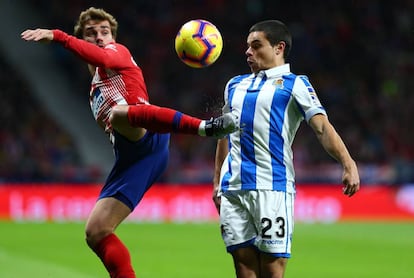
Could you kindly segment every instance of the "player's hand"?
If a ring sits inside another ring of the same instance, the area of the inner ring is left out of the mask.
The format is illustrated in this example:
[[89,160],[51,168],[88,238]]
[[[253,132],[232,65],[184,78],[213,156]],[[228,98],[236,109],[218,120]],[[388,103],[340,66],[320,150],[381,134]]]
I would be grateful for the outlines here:
[[356,165],[353,165],[350,169],[344,168],[344,170],[342,179],[343,185],[344,183],[343,192],[344,194],[350,197],[354,195],[355,193],[359,191],[360,187],[360,180],[358,172]]
[[219,196],[218,195],[218,190],[216,186],[213,191],[212,198],[212,199],[214,203],[218,213],[220,214],[221,197]]
[[38,29],[40,28],[33,30],[32,29],[28,29],[21,33],[21,38],[26,41],[45,42],[49,42],[53,40],[53,31],[48,29]]

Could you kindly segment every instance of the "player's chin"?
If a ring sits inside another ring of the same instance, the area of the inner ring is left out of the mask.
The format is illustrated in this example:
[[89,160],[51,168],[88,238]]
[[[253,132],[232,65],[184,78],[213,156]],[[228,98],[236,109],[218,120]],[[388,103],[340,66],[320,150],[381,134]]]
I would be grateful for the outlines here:
[[248,63],[247,61],[249,67],[250,67],[252,73],[257,73],[259,70],[259,68],[258,68],[256,63],[248,61]]
[[255,74],[257,74],[259,71],[260,70],[256,67],[254,67],[250,66],[251,72]]

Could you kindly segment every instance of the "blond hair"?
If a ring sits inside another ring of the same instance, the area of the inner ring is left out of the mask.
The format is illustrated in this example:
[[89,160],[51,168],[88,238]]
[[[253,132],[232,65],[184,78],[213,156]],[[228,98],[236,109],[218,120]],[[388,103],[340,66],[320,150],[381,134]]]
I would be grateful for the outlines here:
[[100,8],[91,7],[81,12],[74,28],[74,35],[79,38],[83,37],[84,28],[87,22],[91,20],[98,21],[102,21],[106,20],[110,23],[111,31],[113,38],[115,39],[117,34],[118,24],[117,20],[110,14],[108,13],[104,10]]

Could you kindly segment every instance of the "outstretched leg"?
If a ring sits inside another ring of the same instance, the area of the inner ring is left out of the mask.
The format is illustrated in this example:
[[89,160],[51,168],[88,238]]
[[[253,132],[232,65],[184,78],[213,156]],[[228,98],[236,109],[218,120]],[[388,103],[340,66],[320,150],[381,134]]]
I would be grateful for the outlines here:
[[[203,120],[189,116],[178,111],[168,108],[151,105],[136,105],[134,106],[129,106],[128,113],[128,120],[132,127],[142,127],[155,132],[162,133],[175,132],[198,135],[200,125]],[[113,110],[113,115],[116,115],[117,106]]]
[[[112,127],[131,140],[130,132],[134,133],[133,128],[144,129],[159,133],[180,133],[221,138],[230,133],[236,131],[237,127],[236,119],[231,113],[227,113],[219,117],[208,120],[202,120],[198,118],[190,116],[173,109],[151,105],[141,104],[132,106],[121,105],[113,106],[109,121]],[[127,131],[128,133],[122,132]]]

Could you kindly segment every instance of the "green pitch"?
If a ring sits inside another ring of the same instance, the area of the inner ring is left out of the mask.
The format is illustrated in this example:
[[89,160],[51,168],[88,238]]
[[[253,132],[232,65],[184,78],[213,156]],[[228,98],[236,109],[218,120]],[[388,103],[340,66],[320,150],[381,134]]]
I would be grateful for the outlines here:
[[[286,274],[287,278],[297,277],[362,278],[393,277],[404,278],[413,277],[414,269],[414,223],[342,223],[338,224],[297,224],[294,237],[293,256],[289,261]],[[120,226],[118,234],[129,247],[137,273],[139,278],[206,278],[214,277],[221,278],[234,277],[231,257],[227,255],[219,234],[218,224],[136,224],[128,223]],[[0,222],[0,277],[9,278],[19,278],[24,277],[95,278],[108,277],[99,260],[87,247],[83,238],[83,223],[57,224],[16,223]]]

